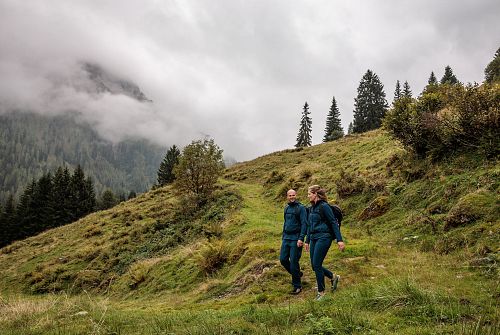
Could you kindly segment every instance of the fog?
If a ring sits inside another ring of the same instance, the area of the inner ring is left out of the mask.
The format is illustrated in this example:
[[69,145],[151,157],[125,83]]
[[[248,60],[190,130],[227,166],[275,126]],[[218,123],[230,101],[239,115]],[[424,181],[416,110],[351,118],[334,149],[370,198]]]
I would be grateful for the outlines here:
[[[408,81],[415,97],[422,91],[432,70],[440,80],[446,65],[450,65],[461,82],[483,82],[484,69],[500,46],[499,1],[490,0],[480,1],[360,1],[235,1],[231,0],[213,1],[18,1],[0,0],[0,111],[29,111],[52,115],[78,110],[83,121],[91,123],[103,137],[117,142],[128,136],[149,138],[157,144],[182,146],[205,136],[213,137],[226,154],[242,161],[295,145],[302,107],[305,101],[309,103],[313,122],[313,144],[321,143],[332,95],[337,99],[345,132],[353,117],[353,107],[360,79],[368,68],[374,71],[384,84],[388,102],[392,101],[396,80]],[[81,66],[82,62],[97,64],[110,73],[136,84],[151,102],[141,102],[127,95],[93,92],[87,75]]]

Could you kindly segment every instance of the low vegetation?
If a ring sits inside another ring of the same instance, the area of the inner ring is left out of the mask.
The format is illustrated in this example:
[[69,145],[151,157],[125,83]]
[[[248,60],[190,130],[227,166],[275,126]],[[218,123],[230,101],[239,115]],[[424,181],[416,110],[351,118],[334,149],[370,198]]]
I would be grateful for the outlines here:
[[[277,334],[496,334],[500,328],[498,270],[500,237],[499,206],[500,169],[497,161],[475,153],[457,154],[440,161],[415,157],[383,131],[378,130],[310,147],[278,152],[227,169],[210,200],[200,208],[186,209],[169,186],[159,188],[105,211],[92,214],[73,224],[48,231],[0,250],[0,265],[4,270],[0,282],[0,326],[8,334],[169,334],[254,333]],[[305,202],[307,185],[318,184],[328,188],[329,201],[339,203],[345,214],[342,229],[348,245],[344,254],[332,249],[325,263],[342,276],[339,290],[321,302],[313,302],[315,281],[306,252],[302,257],[304,292],[295,299],[288,295],[290,278],[278,262],[283,213],[284,192],[290,187],[297,188],[301,202]]]

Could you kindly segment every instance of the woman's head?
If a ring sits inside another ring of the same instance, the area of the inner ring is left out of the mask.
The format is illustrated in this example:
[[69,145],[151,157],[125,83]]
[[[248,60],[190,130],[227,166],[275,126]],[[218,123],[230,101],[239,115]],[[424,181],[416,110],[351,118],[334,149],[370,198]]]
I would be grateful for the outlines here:
[[313,185],[308,188],[308,197],[311,203],[315,203],[320,200],[324,200],[327,201],[327,199],[326,190],[322,188],[318,185]]

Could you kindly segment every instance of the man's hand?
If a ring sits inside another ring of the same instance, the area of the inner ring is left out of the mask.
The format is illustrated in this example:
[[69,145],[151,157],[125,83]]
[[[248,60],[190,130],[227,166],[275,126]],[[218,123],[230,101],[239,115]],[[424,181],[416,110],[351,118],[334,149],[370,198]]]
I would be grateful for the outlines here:
[[304,245],[306,252],[309,252],[309,245],[310,244],[306,243]]
[[300,248],[304,245],[303,241],[299,240],[297,242],[297,247]]
[[339,250],[342,252],[344,251],[345,247],[345,245],[343,241],[339,241],[341,242],[337,242]]

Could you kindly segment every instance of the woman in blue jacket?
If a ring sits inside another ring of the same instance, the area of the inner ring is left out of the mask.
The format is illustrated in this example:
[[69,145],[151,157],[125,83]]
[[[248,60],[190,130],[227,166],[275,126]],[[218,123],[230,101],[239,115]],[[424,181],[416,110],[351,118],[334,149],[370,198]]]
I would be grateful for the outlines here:
[[305,246],[306,251],[310,252],[311,265],[315,273],[318,291],[316,300],[321,300],[325,294],[325,276],[331,280],[332,286],[332,290],[335,290],[340,276],[334,274],[323,266],[323,262],[334,239],[336,239],[339,250],[343,251],[345,247],[340,231],[338,223],[327,201],[326,191],[316,184],[308,188],[308,198],[312,205],[309,211],[307,235]]

